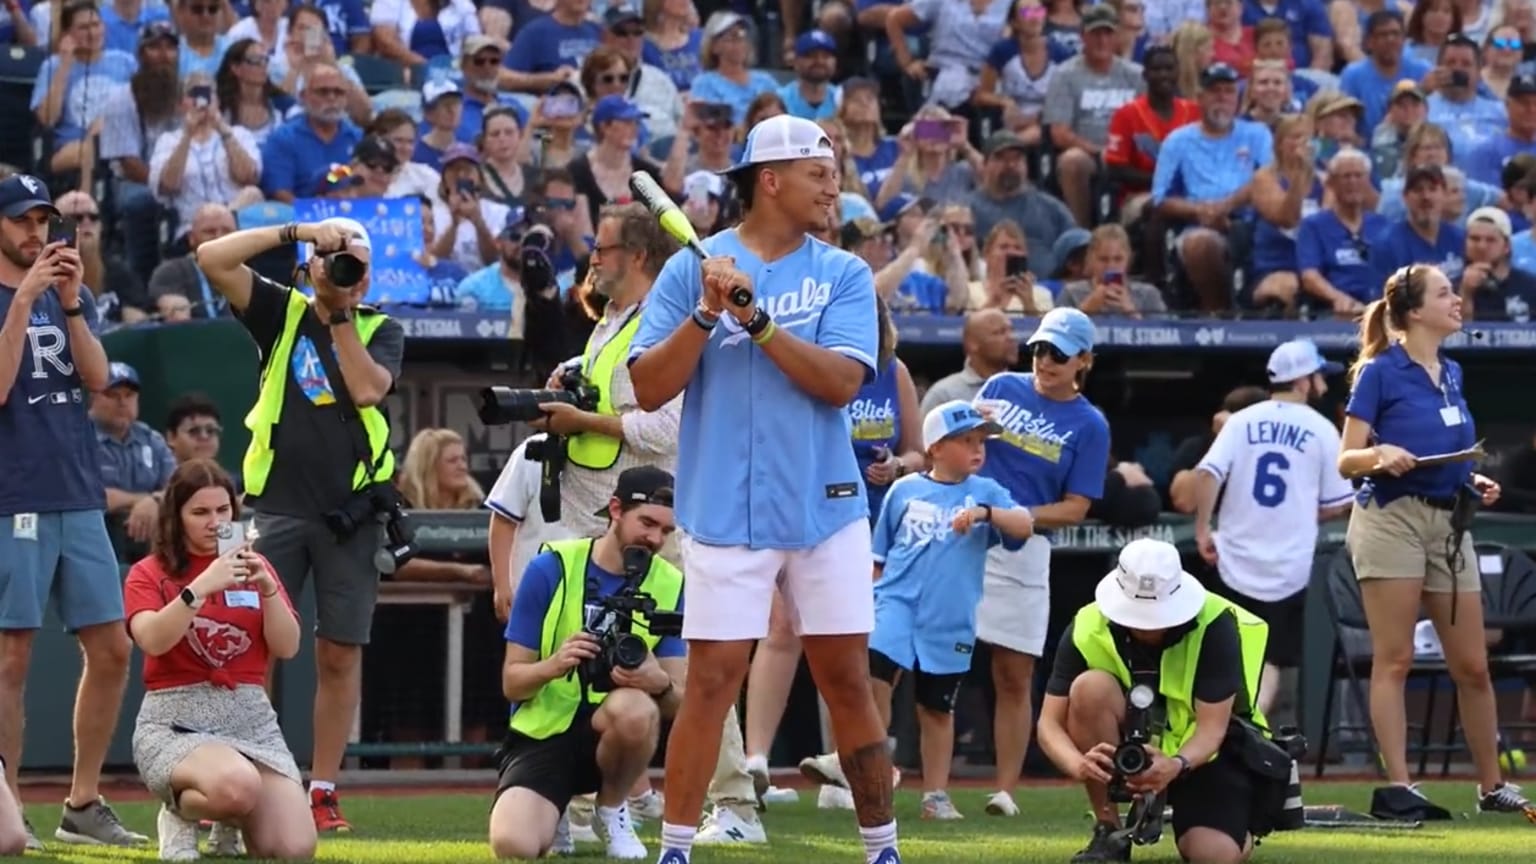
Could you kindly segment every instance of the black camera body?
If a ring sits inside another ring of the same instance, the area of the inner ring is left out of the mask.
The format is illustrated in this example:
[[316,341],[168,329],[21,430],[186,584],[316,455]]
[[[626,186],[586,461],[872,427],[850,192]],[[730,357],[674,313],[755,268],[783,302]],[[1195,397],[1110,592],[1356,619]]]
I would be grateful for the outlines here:
[[1135,796],[1126,786],[1128,779],[1147,771],[1153,758],[1147,749],[1151,742],[1151,710],[1156,694],[1148,684],[1140,683],[1132,687],[1127,699],[1124,739],[1116,746],[1112,756],[1113,770],[1108,788],[1110,800],[1116,803],[1130,803]]
[[357,256],[344,251],[325,254],[322,259],[324,271],[328,280],[338,288],[352,288],[362,281],[367,271],[367,265]]
[[580,677],[592,692],[610,692],[614,687],[611,675],[615,668],[634,670],[643,664],[649,652],[644,640],[632,632],[636,614],[644,615],[649,633],[658,636],[681,636],[683,613],[658,609],[656,599],[638,589],[649,569],[653,553],[644,547],[632,546],[624,549],[625,584],[621,590],[590,604],[584,631],[600,644],[599,654],[580,665]]
[[348,539],[369,522],[383,524],[385,535],[385,545],[375,553],[374,564],[381,574],[391,575],[420,552],[414,541],[414,532],[404,511],[404,501],[395,487],[388,483],[375,483],[355,493],[340,507],[324,515],[326,526],[339,541]]
[[527,423],[541,418],[543,414],[539,406],[548,403],[567,403],[587,412],[596,411],[600,400],[600,390],[586,379],[579,367],[563,367],[559,376],[561,389],[524,389],[505,387],[487,387],[480,391],[480,404],[477,413],[482,423],[488,426],[507,425],[516,422]]

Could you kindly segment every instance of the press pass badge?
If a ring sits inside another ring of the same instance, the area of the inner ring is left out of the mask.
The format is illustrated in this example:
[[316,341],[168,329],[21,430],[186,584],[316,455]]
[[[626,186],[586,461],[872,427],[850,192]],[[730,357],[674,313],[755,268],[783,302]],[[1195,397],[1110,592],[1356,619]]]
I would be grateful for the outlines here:
[[14,514],[13,521],[13,538],[17,540],[23,540],[36,541],[38,536],[37,514],[33,513]]
[[1445,426],[1459,426],[1462,422],[1462,414],[1459,406],[1446,406],[1440,409],[1440,415]]

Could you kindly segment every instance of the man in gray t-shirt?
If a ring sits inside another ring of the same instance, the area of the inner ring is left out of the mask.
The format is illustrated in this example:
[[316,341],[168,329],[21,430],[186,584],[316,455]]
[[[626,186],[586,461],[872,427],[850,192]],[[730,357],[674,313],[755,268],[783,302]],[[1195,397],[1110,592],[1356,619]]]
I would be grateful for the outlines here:
[[1116,110],[1139,95],[1145,85],[1140,67],[1119,57],[1116,48],[1118,18],[1112,6],[1101,4],[1086,9],[1082,15],[1083,53],[1060,66],[1051,78],[1041,118],[1058,153],[1056,167],[1063,198],[1081,227],[1094,225],[1092,186],[1100,167],[1100,156],[1108,138],[1109,122]]
[[1028,183],[1026,163],[1027,144],[1010,132],[999,132],[987,140],[985,150],[986,155],[979,184],[967,200],[975,223],[978,246],[984,248],[989,235],[998,224],[1008,220],[1014,223],[1024,232],[1028,249],[1029,269],[1037,280],[1050,278],[1058,264],[1053,248],[1053,240],[1073,227],[1072,215],[1061,201]]

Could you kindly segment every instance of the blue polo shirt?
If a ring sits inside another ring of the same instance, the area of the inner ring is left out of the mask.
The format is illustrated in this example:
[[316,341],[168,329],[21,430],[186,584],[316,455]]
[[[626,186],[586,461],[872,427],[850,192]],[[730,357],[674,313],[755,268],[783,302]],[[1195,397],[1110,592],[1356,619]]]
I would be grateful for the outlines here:
[[504,68],[526,73],[548,73],[565,66],[579,70],[586,58],[602,41],[603,29],[593,21],[584,21],[574,26],[565,25],[546,15],[541,15],[519,30],[503,60]]
[[[106,509],[100,454],[86,404],[87,395],[72,356],[66,316],[54,289],[48,289],[34,301],[21,347],[20,365],[6,402],[0,406],[0,516]],[[93,332],[98,326],[97,307],[90,291],[82,290],[79,297]],[[0,285],[0,322],[5,319],[15,295],[14,288]]]
[[990,408],[1004,432],[986,441],[986,458],[980,474],[999,482],[1020,506],[1030,507],[1060,502],[1070,493],[1093,499],[1101,497],[1109,462],[1110,438],[1108,424],[1103,414],[1081,394],[1066,402],[1049,399],[1036,392],[1033,373],[1006,373],[991,376],[983,385],[975,400],[978,405]]
[[[1441,354],[1441,382],[1433,382],[1424,368],[1413,361],[1399,343],[1394,343],[1387,351],[1367,362],[1354,381],[1345,412],[1371,426],[1371,444],[1393,444],[1419,457],[1458,451],[1472,446],[1476,440],[1476,428],[1464,397],[1462,369],[1457,362]],[[1371,500],[1382,506],[1406,494],[1447,499],[1471,478],[1472,463],[1461,462],[1413,469],[1399,478],[1384,473],[1367,477],[1359,488],[1356,501],[1363,504]]]
[[1311,58],[1308,36],[1320,36],[1332,39],[1333,35],[1325,4],[1319,0],[1282,0],[1268,5],[1260,0],[1243,0],[1242,23],[1245,27],[1252,27],[1265,18],[1281,18],[1289,25],[1293,59],[1296,67],[1303,68],[1310,66]]
[[140,32],[144,26],[157,21],[166,21],[170,19],[169,8],[165,5],[142,3],[136,20],[128,21],[122,18],[113,4],[108,2],[100,4],[99,15],[105,30],[105,45],[107,49],[119,51],[132,55],[137,53]]
[[1386,278],[1400,268],[1416,263],[1431,264],[1440,268],[1453,284],[1457,283],[1465,267],[1465,234],[1458,226],[1443,222],[1439,224],[1435,241],[1431,243],[1418,234],[1405,219],[1388,225],[1371,243],[1371,258],[1376,267],[1378,284],[1384,284]]
[[301,114],[285,121],[270,133],[261,148],[262,165],[261,190],[270,199],[279,191],[288,191],[298,198],[314,196],[320,178],[331,164],[350,164],[354,147],[362,137],[363,132],[346,118],[341,121],[335,134],[329,142],[323,141],[312,128],[306,115]]
[[1296,265],[1299,273],[1314,269],[1335,288],[1364,303],[1380,297],[1383,283],[1371,261],[1371,240],[1381,234],[1388,226],[1387,220],[1377,214],[1369,212],[1364,213],[1359,234],[1352,233],[1332,210],[1323,210],[1303,218],[1299,226],[1296,241]]
[[870,638],[870,650],[879,651],[905,669],[919,668],[930,674],[957,674],[969,671],[976,630],[975,613],[981,598],[986,551],[1001,540],[993,526],[980,523],[962,535],[952,530],[953,519],[964,509],[984,505],[1003,511],[1017,506],[1006,490],[989,477],[971,476],[958,483],[942,483],[926,473],[899,478],[891,487],[873,531],[872,547],[875,560],[883,569],[874,586],[876,624]]
[[[679,432],[679,451],[692,456],[679,462],[677,477],[678,524],[693,538],[710,545],[797,550],[813,548],[845,526],[869,516],[864,485],[851,445],[852,425],[844,406],[833,406],[804,392],[752,341],[731,315],[724,316],[713,330],[686,387]],[[864,381],[873,379],[878,345],[875,287],[870,267],[854,255],[808,237],[796,251],[766,263],[742,244],[734,228],[702,241],[709,255],[730,256],[752,282],[757,300],[781,331],[853,359],[864,367]],[[686,249],[668,260],[650,292],[630,354],[632,360],[687,325],[702,289],[700,260]]]
[[104,486],[130,493],[145,494],[164,489],[176,467],[176,460],[162,435],[141,421],[134,421],[124,439],[117,439],[98,424],[96,428],[96,437],[100,452],[102,478]]
[[306,5],[313,5],[324,11],[327,21],[329,34],[337,57],[344,57],[352,52],[350,41],[353,37],[371,36],[372,28],[363,0],[306,0]]

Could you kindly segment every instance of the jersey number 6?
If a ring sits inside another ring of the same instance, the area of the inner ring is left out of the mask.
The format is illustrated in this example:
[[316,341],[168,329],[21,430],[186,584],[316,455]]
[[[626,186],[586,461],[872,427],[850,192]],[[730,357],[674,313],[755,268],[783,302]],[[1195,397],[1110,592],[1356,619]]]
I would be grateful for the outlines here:
[[1253,498],[1261,507],[1272,508],[1281,505],[1285,499],[1287,488],[1283,472],[1289,468],[1289,461],[1282,452],[1271,451],[1260,456],[1256,463],[1253,491]]

